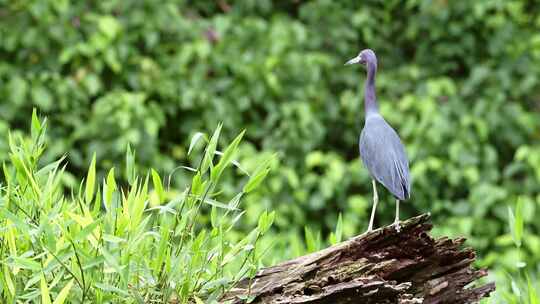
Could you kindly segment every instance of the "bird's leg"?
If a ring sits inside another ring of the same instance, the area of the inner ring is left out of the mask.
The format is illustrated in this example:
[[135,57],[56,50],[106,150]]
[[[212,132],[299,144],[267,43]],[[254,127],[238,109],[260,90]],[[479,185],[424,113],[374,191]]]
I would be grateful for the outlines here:
[[369,232],[372,230],[373,226],[374,218],[377,205],[378,201],[378,195],[376,187],[376,183],[375,180],[372,180],[373,190],[373,205],[370,220],[367,232]]
[[399,217],[399,203],[400,203],[399,199],[396,199],[396,213],[394,223],[395,228],[397,232],[400,232]]

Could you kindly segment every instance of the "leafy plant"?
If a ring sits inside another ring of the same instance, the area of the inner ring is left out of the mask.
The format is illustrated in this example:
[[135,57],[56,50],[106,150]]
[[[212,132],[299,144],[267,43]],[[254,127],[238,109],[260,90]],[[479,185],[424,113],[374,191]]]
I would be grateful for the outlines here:
[[[144,303],[153,302],[170,303],[215,302],[240,279],[254,275],[265,249],[259,247],[259,240],[269,229],[275,218],[275,212],[263,212],[259,218],[259,224],[245,235],[235,232],[235,226],[242,221],[245,212],[240,209],[241,201],[248,191],[240,191],[228,201],[221,202],[220,175],[231,165],[244,132],[225,148],[221,158],[214,157],[218,147],[219,127],[211,138],[197,167],[189,169],[193,174],[191,182],[180,191],[164,186],[158,172],[152,169],[146,176],[134,172],[135,164],[134,153],[128,147],[127,160],[129,184],[117,179],[114,168],[101,180],[96,170],[99,158],[94,154],[84,181],[75,189],[62,186],[66,164],[64,157],[50,164],[40,165],[40,157],[45,151],[45,121],[41,122],[33,112],[31,138],[16,135],[9,137],[10,159],[3,166],[4,182],[0,188],[0,258],[2,270],[0,281],[0,296],[2,302],[81,303]],[[264,164],[248,178],[244,187],[252,191],[263,181],[258,172],[266,172],[268,166]]]
[[[521,241],[524,233],[523,210],[523,203],[521,198],[518,198],[514,212],[511,207],[508,207],[508,224],[516,247],[518,251],[518,258],[515,264],[515,268],[508,272],[498,281],[505,284],[498,284],[498,289],[496,293],[496,299],[490,302],[497,303],[522,304],[538,304],[540,300],[538,297],[538,288],[540,288],[538,281],[538,273],[540,269],[536,269],[536,274],[531,274],[531,271],[525,268],[526,264],[518,259],[521,255],[522,245]],[[483,302],[489,302],[487,300]]]

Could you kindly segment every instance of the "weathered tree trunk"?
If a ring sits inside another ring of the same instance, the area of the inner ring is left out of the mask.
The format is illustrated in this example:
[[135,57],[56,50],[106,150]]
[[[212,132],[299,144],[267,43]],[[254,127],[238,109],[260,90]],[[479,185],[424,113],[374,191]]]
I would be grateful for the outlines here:
[[428,234],[432,226],[428,222],[431,215],[425,214],[403,221],[400,233],[389,226],[358,236],[329,248],[270,267],[261,270],[254,279],[242,281],[224,297],[223,301],[240,304],[247,295],[256,297],[252,303],[327,303],[331,304],[350,303],[398,303],[402,304],[425,303],[475,303],[495,290],[495,283],[489,283],[479,287],[468,287],[470,283],[487,274],[486,270],[475,270],[471,265],[475,259],[475,254],[472,248],[462,248],[465,238],[450,239],[446,238],[433,239]]

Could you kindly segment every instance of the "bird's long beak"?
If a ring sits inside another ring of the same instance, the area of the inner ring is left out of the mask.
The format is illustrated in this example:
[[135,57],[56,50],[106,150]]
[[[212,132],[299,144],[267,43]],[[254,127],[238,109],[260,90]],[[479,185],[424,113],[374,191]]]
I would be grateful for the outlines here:
[[360,56],[358,56],[356,57],[351,59],[344,64],[344,65],[348,65],[360,63],[361,59],[360,60]]

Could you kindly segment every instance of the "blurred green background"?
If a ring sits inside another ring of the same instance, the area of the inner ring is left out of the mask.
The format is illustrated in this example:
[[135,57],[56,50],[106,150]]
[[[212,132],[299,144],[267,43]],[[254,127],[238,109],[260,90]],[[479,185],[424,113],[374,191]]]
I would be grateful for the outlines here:
[[[7,132],[27,131],[33,106],[49,120],[47,162],[66,154],[72,179],[65,182],[77,185],[95,150],[102,171],[123,161],[128,143],[136,150],[139,163],[167,175],[180,165],[189,164],[186,148],[197,131],[209,133],[222,121],[224,140],[230,140],[244,128],[248,132],[237,161],[252,169],[264,155],[277,152],[279,157],[263,190],[246,198],[244,207],[254,222],[265,208],[278,211],[274,226],[274,247],[268,255],[268,263],[302,253],[304,226],[321,233],[323,239],[335,228],[339,212],[343,217],[343,231],[348,237],[366,230],[371,203],[371,181],[358,156],[358,137],[363,124],[363,68],[342,65],[366,46],[375,50],[379,58],[377,92],[382,114],[400,134],[409,155],[413,180],[412,200],[402,205],[402,218],[431,211],[437,235],[466,236],[479,253],[479,264],[496,270],[511,269],[522,259],[532,271],[540,265],[540,21],[539,1],[496,0],[460,1],[437,0],[373,1],[228,0],[176,1],[134,0],[130,1],[0,0],[0,161],[7,160]],[[526,229],[521,254],[514,246],[508,225],[508,206],[513,208],[519,196],[523,202]],[[376,225],[391,224],[394,208],[392,198],[381,188]],[[188,182],[189,172],[175,170],[172,186]],[[230,174],[224,178],[232,194],[239,186],[238,175]]]

